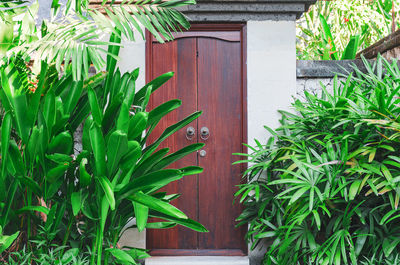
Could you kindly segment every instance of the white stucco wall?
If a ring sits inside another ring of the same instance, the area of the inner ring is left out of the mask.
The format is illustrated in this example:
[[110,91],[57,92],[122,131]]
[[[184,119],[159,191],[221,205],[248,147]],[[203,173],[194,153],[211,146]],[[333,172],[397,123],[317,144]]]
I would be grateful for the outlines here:
[[263,126],[265,125],[275,129],[278,126],[280,117],[277,110],[283,109],[287,110],[293,97],[296,93],[296,51],[295,47],[296,35],[295,21],[249,21],[247,24],[247,70],[248,124],[248,144],[254,144],[254,138],[264,143],[268,136],[266,131]]
[[133,71],[135,68],[139,67],[140,70],[138,79],[136,83],[136,89],[138,89],[145,85],[145,60],[146,56],[145,51],[145,40],[143,40],[141,36],[137,33],[136,36],[136,42],[132,42],[124,41],[122,43],[123,46],[120,51],[120,61],[118,62],[118,66],[122,73],[129,71]]

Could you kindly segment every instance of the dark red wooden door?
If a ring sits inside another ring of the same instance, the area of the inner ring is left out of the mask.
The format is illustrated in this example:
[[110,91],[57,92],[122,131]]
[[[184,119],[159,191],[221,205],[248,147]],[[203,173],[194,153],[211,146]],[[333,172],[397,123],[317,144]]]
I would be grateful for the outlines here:
[[[242,210],[237,203],[232,206],[233,195],[241,179],[241,166],[231,166],[236,159],[231,153],[241,152],[244,138],[244,127],[243,54],[242,31],[239,29],[226,31],[204,31],[179,34],[174,41],[164,44],[153,42],[148,46],[148,77],[151,79],[165,72],[174,71],[176,75],[164,87],[159,89],[151,98],[150,105],[155,107],[167,100],[178,98],[182,100],[182,107],[168,115],[153,133],[154,140],[168,126],[197,110],[202,110],[204,114],[190,125],[195,128],[194,138],[187,137],[185,128],[169,138],[164,146],[172,147],[173,152],[191,143],[204,142],[203,157],[199,151],[172,166],[179,167],[191,165],[198,165],[204,168],[204,172],[197,176],[189,176],[166,187],[167,193],[179,193],[183,195],[173,203],[191,218],[200,222],[211,232],[207,233],[197,233],[182,227],[178,227],[166,230],[147,230],[147,245],[153,255],[244,255],[248,251],[244,239],[245,227],[235,228],[235,220]],[[202,128],[209,130],[209,135],[201,135]]]

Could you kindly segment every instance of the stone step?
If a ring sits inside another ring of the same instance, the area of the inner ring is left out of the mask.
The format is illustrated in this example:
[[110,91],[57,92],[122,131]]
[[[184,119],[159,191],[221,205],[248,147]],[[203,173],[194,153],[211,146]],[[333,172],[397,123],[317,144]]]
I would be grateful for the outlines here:
[[145,260],[145,265],[249,265],[249,261],[248,257],[238,256],[197,256],[165,256],[165,257],[162,256],[158,257],[152,257]]

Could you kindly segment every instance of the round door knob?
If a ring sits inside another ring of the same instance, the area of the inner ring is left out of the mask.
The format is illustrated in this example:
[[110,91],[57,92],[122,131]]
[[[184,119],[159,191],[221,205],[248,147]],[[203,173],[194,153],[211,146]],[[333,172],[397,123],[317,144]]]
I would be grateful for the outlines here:
[[206,151],[204,150],[200,150],[199,153],[200,157],[205,157],[206,155]]
[[200,130],[200,135],[201,139],[206,140],[209,138],[210,133],[208,128],[206,127],[202,127]]
[[188,140],[192,140],[193,136],[195,135],[195,131],[194,127],[191,126],[187,128],[186,133],[186,137]]

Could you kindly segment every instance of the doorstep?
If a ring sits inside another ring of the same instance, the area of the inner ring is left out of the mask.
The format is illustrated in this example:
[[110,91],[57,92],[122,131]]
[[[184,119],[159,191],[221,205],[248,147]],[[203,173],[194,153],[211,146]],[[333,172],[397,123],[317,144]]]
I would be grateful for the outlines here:
[[150,257],[145,260],[145,265],[249,265],[249,258],[246,256],[188,256],[161,256],[157,257]]

